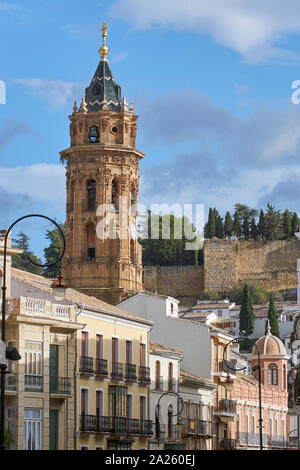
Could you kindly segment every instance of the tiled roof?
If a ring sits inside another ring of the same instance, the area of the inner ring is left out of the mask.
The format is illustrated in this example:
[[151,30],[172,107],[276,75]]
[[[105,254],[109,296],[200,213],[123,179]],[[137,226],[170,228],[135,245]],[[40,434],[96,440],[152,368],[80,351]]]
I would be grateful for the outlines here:
[[200,383],[205,383],[209,385],[211,385],[214,383],[208,379],[200,377],[195,374],[185,370],[181,369],[180,370],[180,379],[185,380],[191,380],[196,381]]
[[100,60],[100,61],[92,81],[90,85],[86,90],[85,95],[87,106],[89,112],[96,112],[102,109],[103,103],[106,99],[107,109],[114,111],[119,111],[121,108],[121,89],[119,85],[115,82],[107,60]]
[[150,352],[156,350],[162,350],[168,352],[177,354],[182,355],[183,355],[183,352],[167,346],[156,343],[157,342],[150,341]]
[[[69,287],[66,291],[65,299],[79,305],[83,305],[99,311],[124,318],[130,320],[132,320],[149,325],[154,323],[140,316],[127,311],[113,305],[107,303],[96,298],[82,293]],[[50,293],[52,292],[51,285],[54,280],[27,272],[12,267],[12,277],[20,281],[46,292]]]

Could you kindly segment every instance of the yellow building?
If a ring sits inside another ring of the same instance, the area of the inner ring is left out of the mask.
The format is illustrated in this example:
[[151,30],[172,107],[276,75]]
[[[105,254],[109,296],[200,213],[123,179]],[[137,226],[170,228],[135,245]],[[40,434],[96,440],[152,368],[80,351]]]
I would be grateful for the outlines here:
[[149,355],[149,341],[148,336],[152,323],[148,320],[97,299],[72,290],[76,293],[76,304],[82,303],[77,319],[79,323],[84,323],[85,327],[77,336],[77,370],[76,375],[77,381],[76,396],[76,449],[95,450],[127,449],[138,450],[148,448],[148,439],[153,435],[152,423],[149,419],[149,394],[150,378]]
[[[16,362],[8,361],[5,396],[5,428],[9,430],[10,449],[55,450],[122,448],[135,449],[148,448],[148,440],[152,433],[152,423],[149,419],[149,392],[150,378],[148,336],[152,323],[145,319],[69,288],[63,302],[57,303],[53,296],[51,286],[53,280],[12,268],[8,258],[7,285],[6,345],[17,347],[22,359]],[[9,247],[9,255],[15,251]]]

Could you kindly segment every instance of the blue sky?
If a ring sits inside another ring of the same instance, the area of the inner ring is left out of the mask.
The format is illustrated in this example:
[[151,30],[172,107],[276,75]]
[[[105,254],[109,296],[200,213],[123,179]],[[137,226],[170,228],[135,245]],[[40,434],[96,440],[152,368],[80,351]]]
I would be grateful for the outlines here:
[[[238,202],[261,209],[269,201],[279,209],[288,208],[300,214],[299,184],[300,180],[300,106],[291,103],[292,81],[300,79],[300,0],[266,0],[212,0],[208,3],[200,0],[113,0],[109,2],[103,0],[77,1],[12,0],[0,3],[0,79],[6,83],[6,104],[0,105],[0,168],[1,228],[6,227],[19,216],[37,211],[63,222],[65,215],[65,171],[59,160],[59,151],[69,147],[69,121],[74,99],[79,102],[91,80],[98,64],[102,21],[108,22],[109,62],[114,76],[128,102],[132,100],[139,118],[137,145],[147,155],[141,163],[140,201],[148,206],[152,203],[203,203],[206,209],[216,206],[222,214]],[[33,251],[42,251],[41,231],[46,225],[35,220],[15,228],[14,236],[21,228],[31,234]]]

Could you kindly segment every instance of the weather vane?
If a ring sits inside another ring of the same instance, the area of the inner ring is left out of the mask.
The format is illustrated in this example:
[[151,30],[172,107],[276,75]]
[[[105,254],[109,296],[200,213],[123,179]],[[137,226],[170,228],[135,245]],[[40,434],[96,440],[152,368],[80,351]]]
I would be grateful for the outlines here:
[[107,28],[107,24],[108,23],[104,22],[102,28],[101,27],[103,41],[102,45],[99,51],[101,55],[102,60],[106,60],[106,56],[108,55],[109,50],[107,46],[106,46]]

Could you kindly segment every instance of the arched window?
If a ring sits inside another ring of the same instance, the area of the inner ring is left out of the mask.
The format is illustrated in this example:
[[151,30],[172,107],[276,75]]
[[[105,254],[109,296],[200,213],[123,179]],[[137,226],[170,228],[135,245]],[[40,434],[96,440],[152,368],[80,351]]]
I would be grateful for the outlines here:
[[113,180],[112,183],[112,190],[111,201],[111,205],[112,209],[117,210],[118,208],[118,186],[116,180]]
[[278,369],[276,365],[274,364],[270,364],[268,368],[268,384],[271,385],[278,385]]
[[137,199],[136,193],[136,189],[135,189],[134,185],[132,185],[130,195],[130,199],[131,213],[135,212],[136,211],[136,207],[135,207]]
[[96,208],[96,182],[95,180],[91,180],[87,182],[87,206],[88,210],[95,210]]
[[173,363],[171,362],[169,362],[168,369],[168,390],[173,391],[174,391],[175,386],[173,378]]
[[86,255],[88,260],[90,261],[94,261],[96,256],[95,250],[96,238],[96,232],[95,225],[92,223],[88,223],[86,226]]

